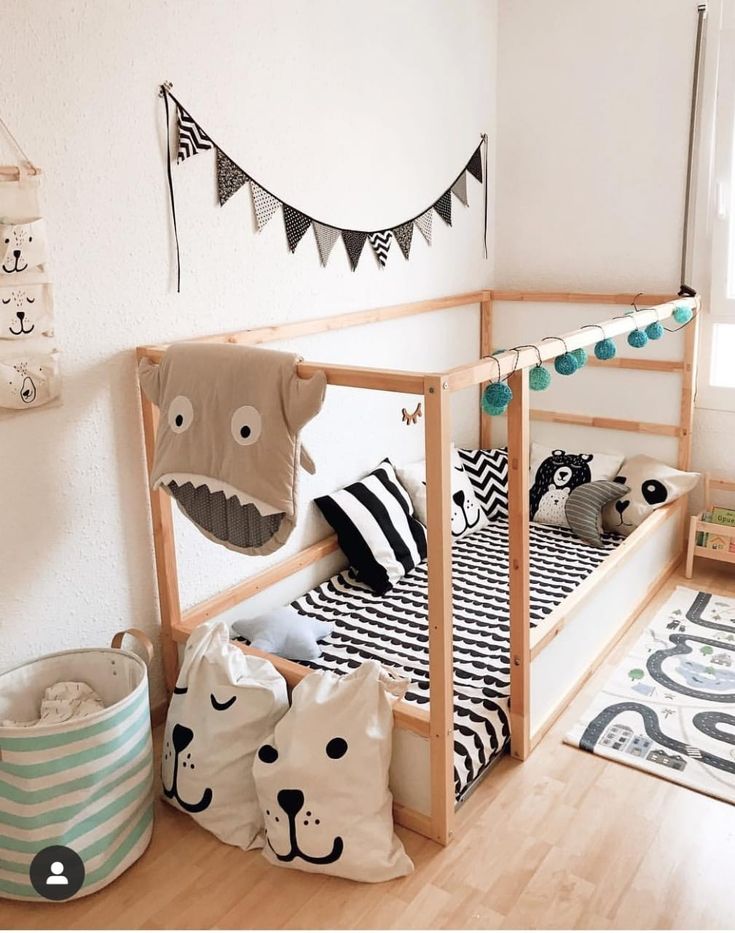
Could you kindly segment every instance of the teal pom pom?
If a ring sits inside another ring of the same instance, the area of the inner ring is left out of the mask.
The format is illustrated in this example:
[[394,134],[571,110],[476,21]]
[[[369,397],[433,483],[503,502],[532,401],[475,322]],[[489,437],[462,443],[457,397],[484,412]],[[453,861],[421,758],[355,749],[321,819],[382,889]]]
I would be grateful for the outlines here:
[[648,338],[645,332],[639,329],[636,329],[629,333],[627,340],[628,344],[632,347],[640,349],[646,345],[648,341]]
[[693,312],[691,308],[684,305],[682,305],[675,308],[672,316],[677,323],[683,325],[689,322],[693,316]]
[[579,367],[577,360],[571,353],[565,353],[555,359],[554,367],[557,373],[561,375],[571,375],[575,373]]
[[570,352],[575,359],[579,368],[582,368],[586,364],[588,360],[588,356],[587,352],[584,348],[580,348]]
[[606,361],[612,359],[616,356],[616,347],[613,341],[609,337],[595,343],[594,352],[596,358],[602,361]]
[[649,339],[654,340],[654,341],[660,339],[664,336],[664,326],[658,321],[647,326],[645,332]]
[[531,390],[538,391],[542,391],[548,388],[551,383],[551,374],[547,368],[539,364],[529,371],[529,386]]
[[482,402],[483,411],[489,416],[500,415],[504,413],[513,397],[512,391],[508,385],[502,382],[488,384],[483,393]]

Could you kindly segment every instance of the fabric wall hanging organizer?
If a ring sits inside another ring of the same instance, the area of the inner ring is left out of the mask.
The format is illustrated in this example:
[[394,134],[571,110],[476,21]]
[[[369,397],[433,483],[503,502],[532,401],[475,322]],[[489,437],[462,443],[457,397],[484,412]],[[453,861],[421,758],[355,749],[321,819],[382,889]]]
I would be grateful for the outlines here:
[[0,127],[20,157],[17,165],[0,166],[0,417],[48,405],[60,399],[59,351],[54,336],[54,315],[53,292],[48,270],[48,242],[45,222],[41,216],[39,197],[41,171],[30,161],[5,123],[0,118]]
[[433,214],[437,214],[448,227],[452,225],[453,209],[458,203],[466,207],[469,203],[467,175],[483,185],[484,209],[484,254],[487,258],[487,136],[483,133],[479,143],[448,186],[413,216],[402,220],[391,218],[391,222],[372,230],[363,230],[329,223],[314,217],[287,203],[255,179],[223,150],[172,93],[170,82],[165,82],[159,89],[165,105],[167,136],[167,171],[177,258],[177,291],[181,283],[181,262],[174,194],[173,154],[171,148],[171,112],[175,115],[177,142],[175,162],[179,166],[190,158],[203,152],[213,153],[219,205],[224,206],[242,189],[249,185],[257,232],[261,231],[281,208],[288,248],[293,253],[311,227],[322,266],[326,267],[337,240],[341,238],[352,270],[356,270],[368,243],[379,268],[385,268],[395,243],[405,260],[409,260],[414,239],[414,228],[418,229],[427,244],[431,246]]

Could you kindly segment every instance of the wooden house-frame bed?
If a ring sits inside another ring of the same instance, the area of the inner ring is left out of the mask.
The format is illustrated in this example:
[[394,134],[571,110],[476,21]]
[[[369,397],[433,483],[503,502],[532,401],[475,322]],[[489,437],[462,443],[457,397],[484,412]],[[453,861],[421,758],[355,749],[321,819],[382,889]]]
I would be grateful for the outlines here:
[[[453,773],[453,657],[452,543],[450,519],[451,438],[450,399],[454,392],[506,376],[514,396],[507,413],[510,646],[510,703],[511,755],[523,760],[680,560],[684,542],[685,498],[659,509],[640,526],[539,625],[531,630],[529,611],[529,471],[530,421],[538,420],[670,437],[678,441],[678,468],[687,469],[690,461],[698,326],[698,314],[684,330],[682,359],[666,360],[622,356],[601,364],[590,354],[590,365],[605,365],[623,373],[630,370],[681,375],[678,424],[664,424],[598,417],[582,413],[530,409],[527,369],[560,353],[557,341],[542,342],[538,352],[532,348],[498,353],[492,361],[493,304],[501,301],[630,306],[633,301],[648,310],[609,319],[602,324],[608,337],[620,336],[658,320],[667,321],[677,304],[687,303],[698,309],[698,299],[671,300],[663,295],[537,293],[484,290],[455,296],[193,339],[253,345],[478,304],[479,308],[479,360],[442,372],[414,372],[309,362],[298,364],[304,378],[323,370],[330,385],[417,395],[424,402],[428,527],[429,708],[400,703],[395,707],[394,757],[391,775],[396,821],[444,845],[453,835],[455,804]],[[178,644],[186,641],[195,627],[314,564],[339,549],[334,534],[312,544],[267,569],[182,612],[180,600],[171,500],[163,488],[149,492],[160,607],[163,666],[168,690],[173,690],[178,670]],[[152,469],[158,410],[141,392],[142,413],[148,471]],[[266,654],[291,686],[311,672],[309,667]],[[563,335],[569,350],[591,346],[601,338],[596,328],[582,328]],[[137,357],[160,361],[166,345],[137,347]],[[491,447],[491,420],[483,414],[480,419],[480,447]],[[245,652],[262,653],[239,643]]]

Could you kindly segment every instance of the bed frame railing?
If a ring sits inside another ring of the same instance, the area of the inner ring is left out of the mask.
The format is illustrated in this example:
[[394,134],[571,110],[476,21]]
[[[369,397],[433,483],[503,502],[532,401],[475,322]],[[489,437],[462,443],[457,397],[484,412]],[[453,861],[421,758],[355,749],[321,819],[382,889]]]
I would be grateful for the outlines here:
[[[397,820],[444,845],[452,839],[454,821],[453,738],[452,589],[450,501],[451,393],[498,378],[498,365],[485,359],[492,351],[493,302],[546,302],[650,306],[647,311],[602,322],[608,337],[621,336],[640,326],[669,318],[675,305],[687,302],[698,309],[699,299],[671,299],[665,295],[539,293],[483,290],[449,297],[193,339],[199,341],[253,345],[478,304],[480,311],[480,360],[442,373],[409,372],[310,362],[300,363],[299,371],[305,378],[317,371],[325,372],[328,384],[423,395],[427,476],[430,705],[428,711],[401,703],[396,707],[395,724],[430,740],[431,812],[429,816],[397,806]],[[524,760],[531,751],[529,693],[532,652],[529,610],[529,507],[528,503],[530,420],[544,420],[678,437],[678,467],[686,469],[690,460],[698,317],[684,330],[684,360],[674,361],[616,358],[604,366],[682,375],[679,424],[665,425],[595,417],[580,414],[531,410],[525,370],[539,362],[534,349],[497,354],[501,377],[507,377],[514,397],[508,411],[509,505],[510,691],[511,755]],[[150,493],[161,622],[162,655],[167,688],[173,690],[178,670],[178,642],[184,642],[196,626],[328,556],[338,549],[335,535],[323,539],[254,576],[182,612],[179,593],[171,498],[160,488]],[[158,410],[141,392],[142,412],[148,470],[152,470]],[[570,350],[590,346],[600,338],[597,330],[584,328],[562,335]],[[269,655],[290,684],[296,684],[310,669]],[[138,346],[137,357],[161,360],[166,345]],[[480,414],[480,445],[491,447],[491,419]],[[550,359],[559,354],[559,344],[550,341],[540,346],[541,359]],[[533,646],[537,654],[545,645]]]

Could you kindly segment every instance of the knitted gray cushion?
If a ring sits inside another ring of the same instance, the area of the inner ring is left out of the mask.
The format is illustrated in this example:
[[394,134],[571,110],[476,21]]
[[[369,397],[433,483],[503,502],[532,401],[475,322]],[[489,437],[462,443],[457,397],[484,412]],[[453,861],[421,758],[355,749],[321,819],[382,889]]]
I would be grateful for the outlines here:
[[628,487],[613,481],[599,480],[582,484],[571,491],[565,505],[565,513],[569,526],[575,535],[584,541],[596,547],[602,547],[601,532],[602,527],[601,512],[605,505],[622,497],[630,491]]

